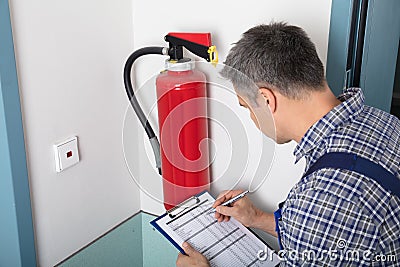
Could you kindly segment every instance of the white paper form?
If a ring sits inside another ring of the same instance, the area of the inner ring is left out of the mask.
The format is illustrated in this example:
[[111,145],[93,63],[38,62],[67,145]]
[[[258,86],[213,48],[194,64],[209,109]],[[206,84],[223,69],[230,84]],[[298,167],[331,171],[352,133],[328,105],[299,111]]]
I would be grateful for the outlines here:
[[275,266],[280,263],[277,255],[270,250],[263,241],[259,239],[256,235],[233,218],[229,219],[231,221],[218,223],[211,211],[211,207],[215,200],[207,191],[198,196],[199,202],[192,207],[190,207],[172,219],[169,215],[165,215],[156,219],[151,223],[159,229],[172,242],[180,247],[185,240],[208,259],[212,267],[233,266]]

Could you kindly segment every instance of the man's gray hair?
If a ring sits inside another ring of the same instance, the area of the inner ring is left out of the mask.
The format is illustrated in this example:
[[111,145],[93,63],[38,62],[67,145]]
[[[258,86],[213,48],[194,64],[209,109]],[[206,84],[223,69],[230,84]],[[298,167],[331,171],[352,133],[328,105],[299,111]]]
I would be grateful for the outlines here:
[[[286,24],[282,22],[273,23],[266,25],[258,25],[246,31],[230,51],[224,63],[225,65],[221,72],[222,76],[232,81],[235,89],[249,97],[249,100],[255,100],[258,94],[258,87],[266,87],[272,89],[278,90],[280,94],[292,99],[301,99],[308,95],[309,91],[322,91],[325,81],[323,64],[319,58],[314,44],[307,35],[305,31],[299,27]],[[253,86],[249,86],[249,81],[253,82]]]

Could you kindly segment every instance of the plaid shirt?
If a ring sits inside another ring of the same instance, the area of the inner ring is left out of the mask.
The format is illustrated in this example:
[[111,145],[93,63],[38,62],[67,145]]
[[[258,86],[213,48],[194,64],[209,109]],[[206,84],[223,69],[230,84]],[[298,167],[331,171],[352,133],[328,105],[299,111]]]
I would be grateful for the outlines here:
[[[282,219],[279,224],[282,244],[284,248],[282,265],[293,266],[372,266],[400,266],[400,199],[384,190],[375,180],[351,171],[326,168],[315,172],[301,179],[291,190],[282,209]],[[348,152],[353,153],[379,164],[400,178],[400,123],[397,118],[373,107],[365,106],[363,92],[358,88],[349,88],[338,98],[343,102],[334,108],[310,128],[295,149],[296,162],[304,156],[306,160],[306,170],[324,154],[330,152]]]

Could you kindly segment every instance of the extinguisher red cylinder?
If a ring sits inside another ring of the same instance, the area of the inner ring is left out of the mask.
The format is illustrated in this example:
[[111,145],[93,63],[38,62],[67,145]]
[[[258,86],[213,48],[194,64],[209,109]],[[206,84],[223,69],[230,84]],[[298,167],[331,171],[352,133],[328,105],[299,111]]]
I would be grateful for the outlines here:
[[[203,73],[190,67],[189,69],[185,68],[171,69],[164,72],[159,75],[156,80],[159,125],[163,183],[164,205],[167,210],[172,208],[181,202],[190,197],[205,190],[209,190],[210,183],[208,137],[207,101],[206,82],[206,78]],[[193,63],[184,63],[191,65]]]

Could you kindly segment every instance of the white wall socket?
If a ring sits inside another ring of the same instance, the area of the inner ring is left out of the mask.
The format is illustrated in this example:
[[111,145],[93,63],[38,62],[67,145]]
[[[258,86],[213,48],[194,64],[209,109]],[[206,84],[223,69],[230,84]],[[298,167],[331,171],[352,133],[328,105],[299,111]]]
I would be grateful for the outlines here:
[[79,161],[78,140],[76,136],[73,137],[68,139],[60,143],[53,146],[55,155],[55,159],[56,171],[60,172],[78,163]]

